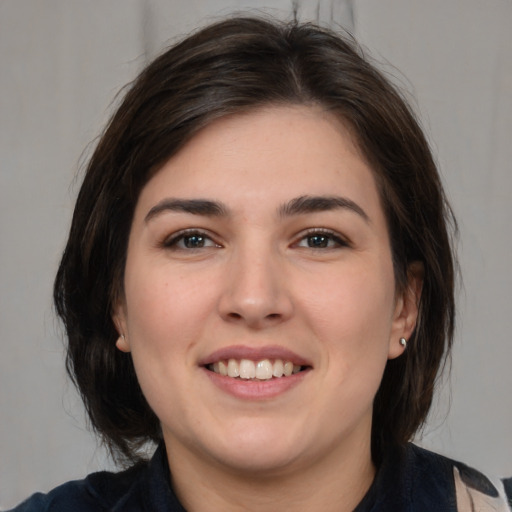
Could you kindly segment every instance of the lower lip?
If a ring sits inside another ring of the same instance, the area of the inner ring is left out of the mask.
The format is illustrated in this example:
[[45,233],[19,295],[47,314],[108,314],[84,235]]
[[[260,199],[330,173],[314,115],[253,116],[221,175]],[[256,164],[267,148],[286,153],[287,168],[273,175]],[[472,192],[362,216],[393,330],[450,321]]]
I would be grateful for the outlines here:
[[237,398],[248,400],[261,400],[273,398],[278,396],[298,385],[311,370],[307,369],[287,377],[283,377],[260,381],[256,380],[246,380],[237,378],[233,378],[221,375],[207,369],[203,367],[203,370],[212,382],[223,391]]

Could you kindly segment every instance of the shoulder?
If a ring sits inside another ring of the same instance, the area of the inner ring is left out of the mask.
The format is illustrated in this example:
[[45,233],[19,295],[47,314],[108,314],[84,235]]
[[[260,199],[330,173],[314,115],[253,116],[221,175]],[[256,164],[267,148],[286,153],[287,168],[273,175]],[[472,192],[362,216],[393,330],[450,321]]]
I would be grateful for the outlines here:
[[[82,480],[68,482],[57,487],[47,494],[36,493],[9,512],[70,512],[97,512],[114,508],[121,502],[126,502],[129,497],[133,496],[135,489],[145,470],[145,464],[139,464],[125,471],[117,473],[105,472],[94,473]],[[121,510],[130,510],[125,508]]]
[[103,511],[116,512],[139,512],[143,511],[158,512],[185,512],[170,484],[170,476],[165,449],[162,442],[157,448],[150,461],[137,464],[125,471],[117,473],[105,472],[100,472],[89,475],[86,479],[66,483],[56,488],[47,494],[35,494],[10,512],[99,512]]
[[512,488],[512,479],[502,480],[487,475],[465,464],[426,450],[414,445],[409,445],[407,452],[410,475],[411,493],[419,499],[430,499],[434,494],[440,496],[444,495],[451,510],[462,512],[474,510],[511,512]]

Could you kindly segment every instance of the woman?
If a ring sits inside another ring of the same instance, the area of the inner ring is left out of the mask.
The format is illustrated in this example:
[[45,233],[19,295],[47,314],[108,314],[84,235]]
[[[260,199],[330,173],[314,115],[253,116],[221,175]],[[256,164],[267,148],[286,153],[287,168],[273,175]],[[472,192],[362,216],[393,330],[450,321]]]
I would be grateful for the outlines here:
[[[466,466],[407,444],[425,419],[431,404],[436,376],[451,348],[454,323],[454,266],[448,226],[454,224],[433,159],[419,125],[399,94],[350,41],[312,25],[282,24],[259,19],[235,18],[205,28],[159,56],[135,81],[107,128],[89,164],[77,201],[70,234],[55,283],[55,304],[68,332],[68,370],[81,393],[93,426],[117,458],[132,462],[132,467],[121,474],[100,473],[31,498],[15,510],[301,510],[347,511],[452,510],[508,510],[505,482],[494,483]],[[140,449],[149,441],[159,446],[150,462],[139,462]]]

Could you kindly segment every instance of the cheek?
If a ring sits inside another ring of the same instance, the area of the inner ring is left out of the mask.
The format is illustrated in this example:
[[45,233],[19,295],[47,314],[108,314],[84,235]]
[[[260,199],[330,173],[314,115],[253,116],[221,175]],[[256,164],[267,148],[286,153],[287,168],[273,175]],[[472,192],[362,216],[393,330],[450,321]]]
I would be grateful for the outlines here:
[[137,345],[143,345],[144,351],[150,351],[168,354],[182,351],[196,339],[198,334],[204,326],[207,317],[212,307],[212,297],[206,282],[198,276],[194,277],[185,277],[179,272],[170,272],[156,268],[144,272],[132,273],[125,283],[127,324],[133,351],[137,351]]
[[154,268],[143,272],[131,272],[125,282],[126,302],[126,322],[132,356],[137,376],[144,394],[150,405],[160,419],[164,422],[168,410],[185,410],[189,407],[186,398],[195,384],[190,378],[189,371],[195,364],[195,348],[197,341],[203,337],[203,332],[212,303],[211,294],[206,293],[205,288],[198,280],[184,279],[176,273],[165,272]]
[[332,337],[346,338],[349,334],[359,341],[370,342],[376,338],[384,338],[388,336],[392,320],[394,305],[394,282],[390,272],[368,272],[368,266],[359,271],[332,273],[315,287],[308,283],[302,283],[301,288],[303,295],[301,301],[311,322],[323,331],[330,331]]
[[[309,327],[323,346],[325,361],[330,370],[329,375],[333,387],[343,394],[345,400],[366,403],[372,401],[381,379],[388,357],[394,298],[394,279],[389,266],[373,267],[373,272],[368,270],[371,266],[364,265],[364,269],[356,268],[350,272],[333,273],[314,294],[308,294],[307,301],[302,303]],[[301,289],[309,289],[303,284]]]

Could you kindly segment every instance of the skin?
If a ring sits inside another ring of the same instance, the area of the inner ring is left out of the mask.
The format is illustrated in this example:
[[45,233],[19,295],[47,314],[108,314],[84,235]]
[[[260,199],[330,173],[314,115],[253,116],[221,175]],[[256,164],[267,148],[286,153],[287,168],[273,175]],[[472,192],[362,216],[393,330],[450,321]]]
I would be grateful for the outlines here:
[[[373,174],[348,131],[336,118],[316,107],[282,106],[221,118],[202,130],[149,181],[139,196],[129,240],[124,285],[125,294],[113,317],[122,335],[116,346],[131,353],[145,397],[161,421],[174,487],[187,510],[274,510],[281,508],[299,510],[353,510],[370,486],[375,473],[370,450],[372,406],[387,360],[402,355],[401,337],[408,338],[414,329],[421,278],[412,275],[406,292],[396,292],[387,226]],[[214,383],[201,362],[216,350],[234,346],[262,349],[270,345],[290,350],[308,362],[308,369],[293,387],[270,397],[244,399],[227,392]],[[342,197],[346,204],[319,211],[283,211],[283,206],[303,196]],[[202,214],[164,206],[168,200],[207,200],[223,204],[223,215]]]

